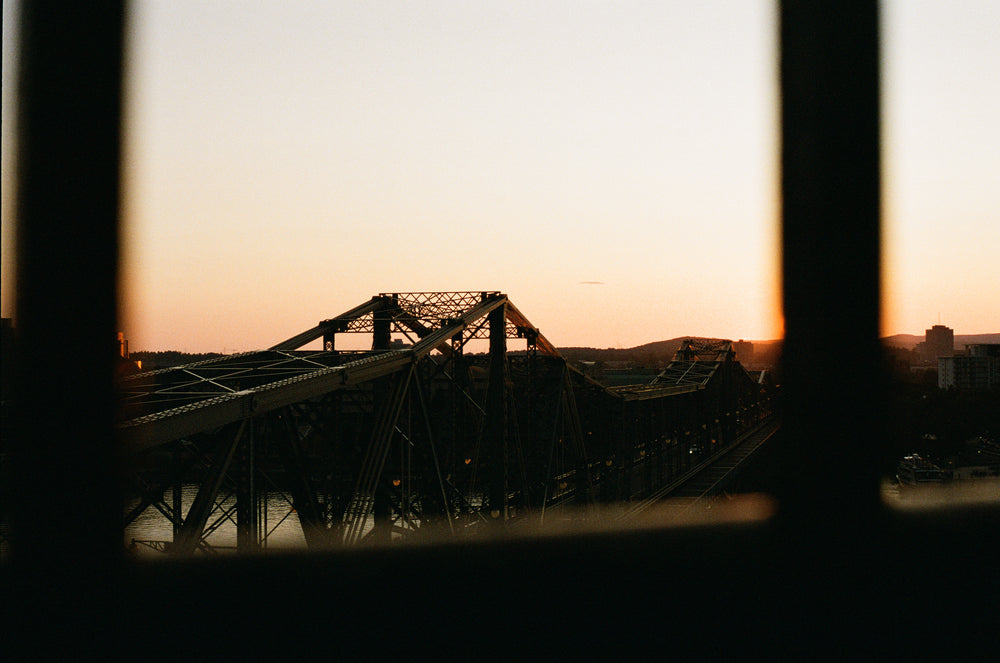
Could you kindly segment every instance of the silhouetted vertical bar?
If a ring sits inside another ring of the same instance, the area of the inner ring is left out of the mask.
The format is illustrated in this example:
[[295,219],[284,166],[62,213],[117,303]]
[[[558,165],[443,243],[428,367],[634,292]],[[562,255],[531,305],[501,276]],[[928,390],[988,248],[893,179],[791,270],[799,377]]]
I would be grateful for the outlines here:
[[[386,376],[376,379],[373,389],[374,433],[372,441],[373,448],[380,448],[382,444],[389,445],[395,420],[394,410],[396,406],[394,399],[396,392],[392,386],[399,376]],[[382,451],[377,472],[377,482],[373,489],[373,522],[374,530],[370,540],[385,543],[391,542],[392,526],[391,516],[392,512],[391,497],[392,492],[388,484],[389,479],[383,476],[381,470],[385,452]],[[385,308],[392,307],[394,297],[384,295],[382,305],[373,312],[373,350],[389,350],[391,343],[391,328],[393,308]],[[388,430],[383,430],[383,426],[391,426]]]
[[391,331],[392,311],[381,307],[373,313],[373,350],[389,350],[391,342]]
[[284,433],[278,437],[278,451],[291,483],[290,490],[293,500],[293,506],[298,516],[307,546],[315,550],[329,543],[320,505],[307,471],[308,461],[302,449],[293,409],[288,407],[281,418],[285,428]]
[[781,513],[820,526],[832,520],[851,519],[878,511],[877,424],[881,406],[882,384],[878,339],[880,288],[879,32],[877,2],[812,2],[787,0],[781,6],[782,202],[784,329],[784,439],[787,447],[779,492]]
[[172,524],[172,540],[178,540],[181,535],[181,520],[183,513],[183,474],[184,470],[181,458],[180,450],[175,450],[172,459],[174,476],[173,477],[172,500],[172,513],[174,517]]
[[113,427],[113,373],[116,356],[116,300],[122,24],[122,3],[82,4],[31,2],[23,4],[22,60],[20,84],[18,174],[18,289],[16,323],[19,353],[16,455],[18,486],[13,555],[21,562],[64,561],[102,563],[115,557],[122,548]]
[[486,399],[485,434],[487,454],[489,461],[489,495],[491,516],[501,523],[506,517],[506,479],[507,475],[506,430],[506,346],[505,304],[488,313],[489,335],[489,374]]
[[17,372],[10,457],[12,465],[11,552],[19,580],[25,585],[24,595],[4,599],[18,604],[23,620],[45,615],[48,631],[43,638],[72,647],[82,643],[63,638],[62,630],[77,628],[99,639],[108,613],[98,611],[115,587],[111,580],[123,552],[117,449],[113,425],[115,407],[113,374],[117,353],[116,333],[118,224],[123,10],[122,2],[80,3],[22,2],[21,57],[18,117],[18,244],[16,324],[17,336]]
[[247,433],[239,444],[237,468],[238,473],[236,514],[237,536],[237,552],[253,552],[258,550],[260,540],[258,524],[260,513],[260,496],[256,480],[256,468],[255,463],[257,451],[256,436],[256,420],[252,418],[247,421]]

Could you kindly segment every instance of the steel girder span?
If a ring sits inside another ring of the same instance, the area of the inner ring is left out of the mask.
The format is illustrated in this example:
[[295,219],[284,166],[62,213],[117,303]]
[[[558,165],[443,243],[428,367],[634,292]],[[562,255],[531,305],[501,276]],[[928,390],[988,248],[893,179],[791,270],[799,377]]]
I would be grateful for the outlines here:
[[[419,532],[458,534],[495,525],[510,527],[567,504],[649,497],[673,471],[689,463],[698,426],[673,423],[676,433],[664,438],[665,422],[690,418],[696,409],[677,398],[687,394],[704,409],[697,388],[650,385],[641,394],[612,392],[574,370],[515,306],[501,292],[385,293],[271,348],[129,377],[121,383],[121,436],[130,462],[133,498],[125,518],[126,526],[153,508],[172,523],[172,541],[146,543],[180,553],[219,550],[218,532],[235,524],[235,547],[248,551],[267,546],[275,527],[294,510],[309,547],[382,541]],[[370,334],[370,351],[336,350],[337,334]],[[268,492],[289,496],[287,507],[280,510],[266,500]],[[485,352],[470,352],[474,338],[487,342]],[[301,347],[322,339],[323,350],[307,351]],[[525,348],[509,351],[508,340],[521,339]]]

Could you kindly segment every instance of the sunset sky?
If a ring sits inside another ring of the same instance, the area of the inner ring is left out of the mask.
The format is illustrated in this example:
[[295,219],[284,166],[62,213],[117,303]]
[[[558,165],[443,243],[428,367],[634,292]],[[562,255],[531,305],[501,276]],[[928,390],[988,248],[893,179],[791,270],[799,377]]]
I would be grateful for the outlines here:
[[[776,7],[770,2],[228,2],[174,2],[134,2],[128,33],[122,329],[134,350],[239,351],[269,346],[384,291],[502,290],[556,346],[627,347],[683,335],[776,339],[780,332]],[[884,4],[885,306],[883,333],[919,333],[939,320],[958,334],[1000,332],[1000,41],[1000,12],[993,1],[942,3],[898,0]],[[15,4],[4,2],[3,91],[3,316],[12,316],[12,101]]]

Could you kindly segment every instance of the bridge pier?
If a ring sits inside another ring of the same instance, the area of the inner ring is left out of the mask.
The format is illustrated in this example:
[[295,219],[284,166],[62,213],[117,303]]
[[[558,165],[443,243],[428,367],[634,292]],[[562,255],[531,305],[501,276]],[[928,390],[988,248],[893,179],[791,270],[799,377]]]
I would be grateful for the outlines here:
[[490,516],[493,523],[504,523],[508,515],[507,493],[508,455],[506,430],[507,414],[507,385],[505,314],[504,306],[502,305],[489,313],[488,319],[489,329],[489,374],[485,406],[485,454],[489,461],[488,493]]
[[246,553],[259,551],[260,547],[259,523],[261,503],[260,495],[256,481],[255,457],[257,452],[256,445],[256,422],[252,418],[247,421],[247,431],[239,445],[236,465],[237,483],[236,509],[237,519],[237,552]]

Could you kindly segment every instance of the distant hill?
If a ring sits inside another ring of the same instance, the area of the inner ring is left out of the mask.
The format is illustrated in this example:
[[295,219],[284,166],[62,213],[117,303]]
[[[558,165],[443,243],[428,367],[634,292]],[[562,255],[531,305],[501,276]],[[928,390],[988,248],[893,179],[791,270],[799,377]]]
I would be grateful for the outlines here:
[[1000,333],[991,333],[989,334],[961,335],[955,335],[955,343],[957,347],[963,347],[967,344],[1000,344]]
[[[1000,344],[1000,333],[988,333],[986,334],[955,335],[954,340],[955,347],[962,350],[966,344]],[[900,334],[882,338],[883,345],[911,350],[915,348],[919,343],[925,340],[924,335]]]
[[924,337],[910,334],[897,334],[892,336],[884,337],[881,340],[884,346],[895,347],[910,350],[914,349],[916,345],[924,340]]
[[688,337],[680,337],[673,339],[654,342],[630,348],[612,348],[572,347],[558,348],[559,354],[572,361],[628,362],[647,366],[664,365],[671,360],[683,341]]
[[[667,340],[657,341],[630,348],[609,348],[603,349],[587,347],[574,347],[558,348],[559,352],[569,360],[574,361],[628,362],[634,365],[649,366],[664,366],[670,362],[684,340],[693,336],[683,336]],[[781,340],[769,340],[767,341],[750,341],[754,348],[754,357],[751,363],[772,365],[776,362],[781,345]]]
[[[629,348],[612,348],[570,347],[557,349],[566,359],[578,361],[627,362],[637,366],[663,366],[671,360],[683,341],[692,336],[684,336],[666,340],[657,341]],[[777,362],[782,343],[781,339],[749,341],[753,344],[754,352],[749,364],[761,366],[774,366]],[[924,335],[898,334],[881,338],[884,346],[911,351],[924,339]],[[1000,344],[1000,333],[956,335],[954,341],[956,349],[962,350],[968,344]]]
[[673,355],[680,347],[684,340],[691,337],[679,337],[673,339],[649,343],[632,348],[631,351]]

